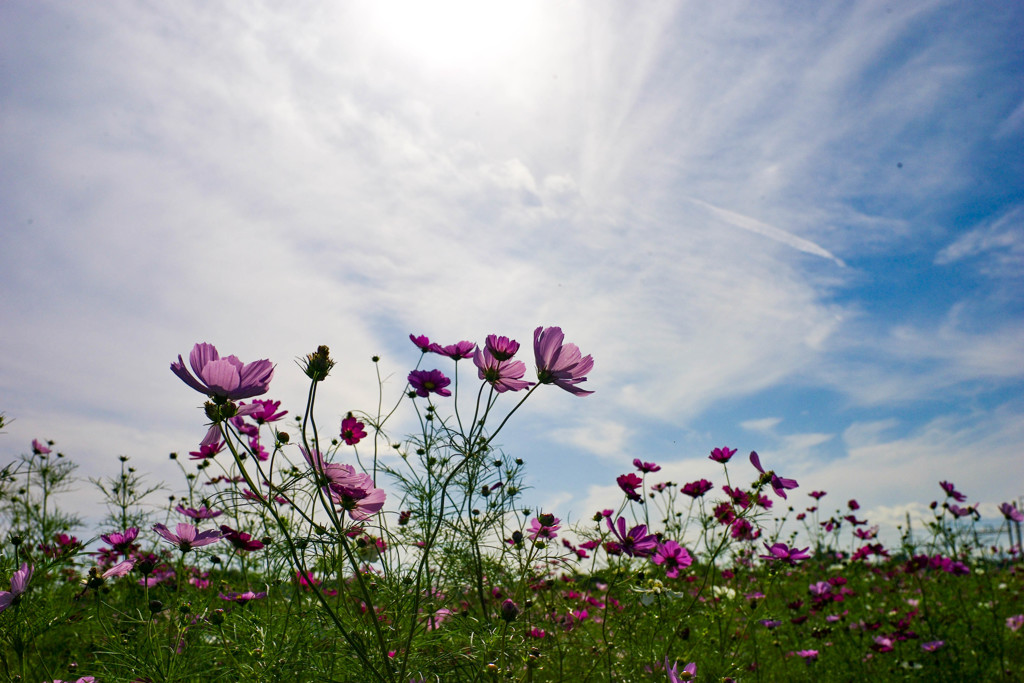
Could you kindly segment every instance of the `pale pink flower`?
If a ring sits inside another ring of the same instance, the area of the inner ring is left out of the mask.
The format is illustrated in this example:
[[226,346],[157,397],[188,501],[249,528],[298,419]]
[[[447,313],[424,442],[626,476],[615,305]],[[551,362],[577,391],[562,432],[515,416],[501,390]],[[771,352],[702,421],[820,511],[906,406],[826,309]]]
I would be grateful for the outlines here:
[[583,357],[580,350],[575,344],[563,343],[564,336],[560,327],[537,327],[534,333],[534,348],[539,382],[543,384],[554,384],[567,391],[579,396],[590,395],[593,391],[585,391],[575,385],[587,381],[586,374],[593,369],[594,363],[591,355]]
[[34,571],[34,567],[27,564],[23,563],[20,569],[15,571],[12,575],[10,581],[11,591],[0,591],[0,613],[7,608],[21,595],[26,591],[28,583]]
[[232,355],[222,359],[214,346],[207,343],[195,344],[190,356],[190,364],[195,376],[188,372],[180,354],[177,362],[171,362],[171,370],[188,385],[196,390],[213,398],[236,400],[267,393],[274,371],[274,366],[266,359],[244,364],[236,357]]
[[195,526],[183,522],[176,525],[177,534],[173,533],[163,524],[155,524],[152,529],[165,539],[178,547],[183,553],[196,548],[217,542],[221,537],[221,533],[216,530],[210,530],[199,532]]

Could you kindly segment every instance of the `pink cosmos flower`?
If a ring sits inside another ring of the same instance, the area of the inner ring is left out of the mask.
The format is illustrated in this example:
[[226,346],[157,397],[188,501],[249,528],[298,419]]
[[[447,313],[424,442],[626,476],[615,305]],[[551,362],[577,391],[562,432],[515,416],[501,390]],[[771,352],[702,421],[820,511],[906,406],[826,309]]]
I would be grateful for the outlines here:
[[809,559],[808,548],[801,549],[791,548],[785,543],[778,542],[769,546],[767,542],[764,543],[770,554],[759,556],[763,559],[776,561],[784,561],[791,565],[795,565],[797,561]]
[[629,473],[618,476],[616,480],[618,485],[630,500],[637,501],[642,501],[641,495],[637,493],[637,489],[642,486],[643,480],[634,473]]
[[473,360],[478,370],[479,379],[486,381],[499,393],[507,391],[517,391],[528,388],[534,383],[521,379],[526,371],[526,364],[520,361],[499,360],[487,348],[474,352]]
[[221,532],[214,530],[198,532],[196,526],[183,522],[176,525],[176,534],[170,531],[165,525],[158,523],[153,526],[153,530],[165,539],[178,547],[184,553],[196,548],[217,542],[221,537]]
[[678,661],[669,668],[669,660],[667,656],[664,664],[668,679],[668,683],[683,683],[689,681],[695,681],[697,668],[695,662],[691,662],[685,665],[682,671],[678,671]]
[[127,559],[115,565],[101,574],[101,579],[116,578],[125,576],[134,568],[135,560]]
[[532,520],[529,530],[529,535],[532,540],[545,539],[552,540],[557,537],[557,532],[560,528],[560,519],[550,514],[542,514]]
[[560,327],[537,327],[534,333],[534,348],[539,383],[544,384],[553,384],[569,392],[579,396],[590,395],[593,391],[585,391],[575,385],[587,381],[586,374],[592,370],[594,365],[591,355],[583,357],[578,347],[570,343],[563,344],[564,336]]
[[682,493],[693,498],[701,497],[711,490],[713,488],[713,484],[708,480],[703,479],[685,484],[681,489]]
[[13,604],[15,600],[26,591],[28,583],[34,571],[34,567],[27,564],[23,563],[20,569],[15,571],[12,575],[10,581],[11,591],[0,591],[0,613]]
[[114,550],[119,553],[127,555],[128,550],[134,542],[138,535],[138,528],[133,527],[121,532],[116,532],[109,534],[101,535],[100,539]]
[[31,446],[33,453],[37,455],[46,455],[51,453],[52,451],[49,447],[38,440],[33,438]]
[[640,472],[645,473],[656,472],[661,470],[660,466],[654,463],[643,462],[639,458],[635,458],[632,463]]
[[948,497],[951,497],[958,502],[964,502],[966,499],[966,495],[956,490],[955,485],[947,481],[942,481],[938,483]]
[[509,339],[508,337],[491,334],[486,337],[485,346],[492,356],[499,361],[503,361],[511,359],[519,349],[520,345],[517,341]]
[[[1006,625],[1012,632],[1016,632],[1024,626],[1024,613],[1012,616],[1006,618]],[[12,587],[13,585],[13,578],[12,580]]]
[[235,530],[226,525],[221,525],[220,528],[224,538],[228,540],[236,549],[244,551],[252,551],[261,549],[265,546],[261,541],[253,539],[251,535],[247,533]]
[[652,559],[652,562],[657,565],[665,565],[667,578],[678,578],[679,571],[691,565],[693,560],[689,552],[675,541],[669,540],[663,543],[659,543]]
[[[82,677],[72,683],[94,683],[96,679],[92,676],[86,676]],[[71,683],[73,682],[67,682],[60,679],[56,679],[51,683]]]
[[384,490],[375,487],[372,477],[364,473],[356,473],[351,466],[343,465],[328,465],[328,467],[340,468],[332,471],[333,477],[331,482],[328,486],[332,501],[348,513],[353,520],[364,520],[381,510],[386,500],[386,494]]
[[431,393],[435,393],[443,397],[447,397],[451,396],[451,391],[445,388],[452,382],[439,370],[436,369],[428,371],[420,370],[415,370],[409,373],[408,381],[415,391],[416,394],[421,397],[426,397]]
[[1018,522],[1024,522],[1024,514],[1017,510],[1015,506],[1011,503],[1005,502],[998,507],[1006,519]]
[[813,491],[809,493],[809,496],[817,500],[819,500],[827,494],[823,491]]
[[607,521],[607,525],[617,539],[618,544],[622,552],[632,557],[648,557],[655,553],[658,545],[657,537],[647,533],[646,525],[635,526],[626,532],[626,519],[620,516],[613,525],[610,517]]
[[779,477],[773,471],[765,472],[761,465],[758,454],[754,451],[751,451],[750,458],[751,463],[761,474],[769,477],[771,485],[776,494],[786,500],[785,489],[794,489],[798,487],[798,481]]
[[252,403],[259,407],[249,414],[252,419],[259,424],[274,422],[279,420],[288,412],[283,410],[279,410],[281,403],[280,401],[263,400],[256,399]]
[[193,519],[201,520],[214,518],[223,514],[221,511],[215,511],[203,506],[197,509],[191,508],[186,508],[180,504],[174,509],[178,512]]
[[239,400],[266,393],[274,372],[274,366],[266,359],[244,364],[234,354],[222,359],[214,346],[207,343],[195,344],[190,356],[190,364],[195,376],[187,370],[180,354],[177,362],[171,363],[171,371],[192,388],[215,399]]
[[723,464],[727,463],[736,452],[736,449],[729,449],[728,447],[714,448],[708,458]]
[[267,592],[261,592],[257,593],[250,590],[249,591],[238,593],[240,592],[219,593],[219,598],[223,600],[236,602],[239,603],[246,603],[252,600],[261,599],[267,597]]
[[934,652],[944,646],[944,641],[940,640],[936,640],[920,644],[923,651],[930,652]]
[[364,423],[356,419],[350,411],[341,423],[341,429],[340,436],[347,445],[356,445],[359,441],[367,436]]
[[198,450],[190,452],[190,460],[203,460],[212,458],[224,449],[225,443],[221,438],[221,433],[218,425],[212,425],[208,430],[201,442]]
[[436,343],[430,344],[429,350],[440,355],[444,355],[457,361],[472,356],[476,348],[476,344],[468,341],[460,341],[454,344],[443,347]]
[[430,341],[428,337],[424,335],[418,336],[411,334],[408,336],[413,343],[425,353],[429,351],[431,345]]

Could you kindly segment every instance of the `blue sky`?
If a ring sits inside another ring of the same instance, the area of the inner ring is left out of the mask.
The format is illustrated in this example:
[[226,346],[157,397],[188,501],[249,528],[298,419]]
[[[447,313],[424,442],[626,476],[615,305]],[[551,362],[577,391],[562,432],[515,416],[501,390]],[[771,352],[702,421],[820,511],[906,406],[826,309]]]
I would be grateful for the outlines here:
[[[160,479],[174,480],[165,454],[193,449],[204,432],[197,397],[168,372],[169,362],[203,340],[247,360],[269,358],[279,365],[271,394],[296,411],[305,391],[293,359],[326,342],[341,362],[322,394],[321,420],[375,405],[376,387],[370,355],[380,354],[394,392],[417,359],[410,331],[447,343],[499,332],[527,342],[536,325],[557,325],[596,362],[587,399],[547,390],[529,402],[503,440],[507,450],[528,460],[534,501],[570,518],[585,518],[615,497],[614,479],[637,457],[662,463],[665,477],[680,483],[719,473],[705,456],[716,445],[759,451],[767,465],[829,495],[832,506],[857,496],[874,522],[896,522],[939,496],[938,480],[949,479],[985,507],[1023,495],[1024,389],[1024,7],[1002,2],[688,3],[469,3],[247,3],[218,8],[202,2],[73,4],[35,0],[0,4],[0,401],[12,423],[0,440],[0,460],[13,459],[35,438],[51,438],[92,477],[114,473],[119,453]],[[96,497],[83,488],[66,502],[90,515]]]

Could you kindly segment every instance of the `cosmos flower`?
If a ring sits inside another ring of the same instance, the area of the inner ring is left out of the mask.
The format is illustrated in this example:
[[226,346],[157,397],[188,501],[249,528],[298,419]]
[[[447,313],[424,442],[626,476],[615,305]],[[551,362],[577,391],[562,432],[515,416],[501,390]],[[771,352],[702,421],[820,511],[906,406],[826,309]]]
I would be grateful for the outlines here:
[[423,353],[429,352],[431,344],[429,339],[426,335],[417,336],[410,333],[409,338]]
[[564,336],[560,327],[537,327],[534,333],[534,348],[539,382],[543,384],[553,384],[569,392],[579,396],[590,395],[593,391],[585,391],[575,385],[587,381],[586,374],[592,370],[594,365],[591,355],[583,357],[578,347],[570,343],[563,344]]
[[420,370],[411,371],[408,377],[408,381],[418,396],[422,397],[426,397],[431,393],[435,393],[443,397],[447,397],[451,396],[451,391],[446,388],[452,382],[439,370],[435,369],[430,371]]
[[787,562],[788,564],[795,565],[797,561],[805,560],[811,558],[807,552],[809,548],[799,549],[795,548],[790,548],[787,544],[779,542],[769,545],[766,541],[764,544],[769,552],[769,555],[759,555],[762,559]]
[[1006,519],[1018,522],[1024,522],[1024,514],[1017,510],[1015,506],[1011,503],[1005,502],[998,507]]
[[31,446],[33,453],[37,455],[46,455],[51,453],[53,451],[49,447],[38,440],[33,438]]
[[713,484],[708,480],[703,479],[685,484],[681,489],[682,493],[693,498],[701,497],[711,490],[713,488]]
[[641,496],[637,493],[637,489],[642,486],[643,480],[634,473],[629,473],[617,476],[617,484],[630,500],[637,501],[642,501]]
[[101,535],[100,539],[114,550],[119,553],[127,555],[130,548],[134,542],[138,535],[138,528],[133,527],[121,532],[117,532]]
[[654,463],[643,462],[639,458],[635,458],[632,463],[640,472],[645,473],[656,472],[661,470],[660,466]]
[[958,502],[965,502],[966,498],[966,495],[956,490],[953,483],[946,481],[941,481],[939,484],[946,494]]
[[472,356],[476,348],[476,344],[468,341],[460,341],[454,344],[443,347],[436,343],[430,344],[429,350],[440,355],[444,355],[457,361]]
[[274,371],[274,366],[266,359],[244,364],[234,354],[222,359],[214,346],[207,343],[195,344],[190,356],[190,364],[195,377],[186,368],[180,354],[177,362],[171,362],[171,370],[183,381],[194,389],[215,399],[237,400],[267,393]]
[[657,565],[664,565],[666,569],[666,575],[669,579],[678,577],[679,571],[691,565],[693,560],[689,552],[675,541],[669,540],[658,544],[651,562]]
[[12,575],[10,581],[11,591],[0,591],[0,613],[13,604],[15,600],[26,591],[28,583],[34,571],[34,567],[27,564],[23,563],[20,569],[15,571]]
[[620,516],[613,525],[610,517],[607,521],[607,525],[614,535],[622,552],[632,557],[648,557],[655,553],[658,545],[657,537],[647,533],[646,525],[635,526],[626,532],[626,519]]
[[782,498],[787,499],[785,489],[794,489],[798,487],[798,483],[796,480],[783,478],[779,477],[772,471],[765,472],[761,465],[758,454],[753,450],[750,455],[750,462],[762,475],[768,477],[771,485],[776,494]]
[[203,506],[197,509],[193,508],[186,508],[180,504],[174,509],[178,512],[193,519],[200,520],[214,518],[223,514],[221,511],[215,511]]
[[670,669],[669,664],[669,660],[667,656],[664,663],[668,679],[668,683],[683,683],[689,681],[696,681],[696,662],[691,662],[685,665],[681,672],[678,668],[678,662],[674,663]]
[[708,458],[723,464],[727,463],[736,452],[736,449],[729,449],[728,447],[714,448]]
[[509,339],[508,337],[491,334],[486,337],[485,343],[485,347],[497,361],[503,361],[511,359],[519,349],[520,345],[517,341]]
[[356,419],[351,412],[342,420],[340,436],[347,445],[355,445],[362,439],[368,435],[364,428],[364,423]]
[[261,541],[253,539],[251,535],[247,533],[235,530],[227,525],[221,525],[220,528],[224,538],[228,540],[236,549],[244,551],[252,551],[261,549],[265,546]]
[[517,391],[528,388],[534,383],[522,379],[526,371],[526,366],[522,361],[500,360],[493,355],[488,347],[474,353],[473,360],[478,370],[478,378],[487,382],[499,393],[507,391]]
[[182,522],[177,524],[176,529],[177,533],[173,533],[163,524],[155,524],[152,529],[165,539],[175,545],[184,553],[196,548],[217,542],[221,537],[221,532],[214,530],[198,532],[196,527],[190,524]]

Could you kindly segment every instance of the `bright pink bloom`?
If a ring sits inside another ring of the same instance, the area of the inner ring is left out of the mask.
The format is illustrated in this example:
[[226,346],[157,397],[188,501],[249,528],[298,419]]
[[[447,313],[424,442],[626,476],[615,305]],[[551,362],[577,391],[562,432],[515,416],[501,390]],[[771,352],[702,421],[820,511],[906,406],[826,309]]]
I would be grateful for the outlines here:
[[758,454],[753,450],[750,455],[750,462],[761,474],[769,477],[771,485],[776,494],[786,500],[785,489],[794,489],[798,487],[798,481],[779,477],[773,471],[765,472],[761,465]]
[[666,571],[667,578],[676,578],[681,570],[691,565],[693,560],[689,552],[675,541],[669,540],[658,545],[652,560],[653,563],[659,565],[665,565]]
[[617,539],[618,544],[622,552],[632,557],[649,557],[656,551],[658,544],[657,537],[647,533],[646,525],[635,526],[626,532],[626,519],[620,516],[613,525],[610,517],[607,521],[607,525]]
[[430,350],[431,344],[428,337],[424,335],[416,336],[410,333],[409,337],[412,342],[425,353]]
[[764,544],[770,554],[760,556],[762,559],[771,560],[783,561],[793,565],[798,561],[809,559],[808,548],[803,549],[791,548],[785,543],[778,542],[769,546],[766,541]]
[[37,455],[46,455],[51,453],[52,451],[49,447],[38,440],[33,438],[31,446],[33,453]]
[[416,394],[421,397],[426,397],[431,393],[435,393],[443,397],[447,397],[451,396],[451,391],[445,388],[452,382],[439,370],[436,369],[428,371],[420,370],[415,370],[409,373],[408,381],[415,391]]
[[347,445],[355,445],[362,439],[368,435],[364,428],[364,423],[356,419],[351,412],[342,420],[340,436]]
[[442,347],[438,344],[434,343],[430,345],[429,350],[440,355],[444,355],[457,361],[462,359],[469,358],[474,352],[477,346],[473,342],[465,341],[460,341],[455,344]]
[[234,354],[222,359],[214,346],[207,343],[195,344],[190,356],[190,364],[195,376],[188,372],[180,354],[177,361],[171,364],[171,370],[190,387],[213,398],[235,400],[247,398],[265,393],[273,376],[274,368],[270,361],[265,359],[244,365]]
[[487,336],[485,342],[485,347],[497,361],[503,361],[511,359],[520,348],[520,344],[516,341],[504,336],[498,336],[493,334]]
[[654,463],[643,462],[639,458],[635,458],[632,463],[640,472],[645,473],[656,472],[661,470],[660,466]]
[[684,485],[681,490],[682,493],[694,498],[702,497],[713,488],[713,484],[709,480],[701,479]]
[[593,391],[585,391],[575,385],[587,381],[586,375],[593,369],[594,363],[591,355],[583,357],[579,349],[575,344],[567,343],[563,344],[564,336],[560,327],[537,327],[534,333],[534,348],[539,382],[543,384],[554,384],[567,391],[579,396],[590,395]]
[[939,482],[940,487],[944,490],[948,497],[951,497],[958,502],[964,502],[966,499],[966,495],[956,490],[954,484],[947,481]]
[[26,591],[28,583],[34,571],[34,567],[27,564],[23,563],[20,569],[15,571],[12,575],[10,581],[11,591],[0,591],[0,613],[6,609],[21,595]]
[[[1006,618],[1006,627],[1010,629],[1011,631],[1016,632],[1024,626],[1024,613],[1012,616]],[[13,586],[13,578],[12,580],[12,588]]]
[[130,547],[131,547],[138,535],[138,529],[133,527],[122,532],[117,532],[100,536],[101,540],[117,552],[126,555]]
[[183,553],[199,547],[211,544],[221,539],[221,532],[214,530],[198,532],[196,527],[190,524],[182,522],[177,524],[176,528],[177,534],[173,533],[163,524],[155,524],[152,529],[165,539],[178,547]]
[[823,491],[813,491],[809,493],[809,496],[817,500],[819,500],[827,494]]
[[214,518],[223,514],[221,511],[214,511],[202,505],[199,509],[187,508],[180,504],[174,509],[178,512],[193,519],[201,520]]
[[251,402],[258,407],[249,414],[252,419],[259,424],[274,422],[280,419],[288,412],[280,409],[281,401],[261,400],[258,399]]
[[246,603],[252,600],[266,598],[268,593],[264,592],[255,593],[252,590],[240,593],[239,592],[219,593],[220,599],[240,603]]
[[225,443],[221,438],[221,433],[218,425],[212,425],[209,429],[201,442],[198,450],[190,452],[190,460],[205,460],[213,457],[223,450]]
[[681,672],[678,669],[678,661],[669,668],[669,660],[667,656],[664,664],[668,678],[668,683],[683,683],[689,681],[696,681],[696,662],[691,662],[686,665]]
[[1024,522],[1024,514],[1017,510],[1012,503],[1003,503],[998,507],[1006,519],[1018,522]]
[[727,447],[714,448],[708,458],[723,464],[727,463],[736,452],[736,449],[730,449]]
[[528,388],[534,383],[521,379],[526,371],[526,364],[520,361],[499,360],[491,353],[489,348],[474,352],[473,360],[478,369],[478,375],[479,379],[486,381],[499,393],[507,391],[517,391]]
[[637,493],[637,489],[642,486],[643,480],[634,473],[629,473],[617,476],[617,484],[630,500],[637,501],[642,501],[641,495]]
[[560,528],[560,519],[556,518],[550,514],[543,514],[531,520],[531,525],[529,529],[529,535],[532,540],[545,539],[552,540],[557,537],[557,532]]
[[224,538],[228,540],[236,549],[246,551],[252,551],[262,549],[264,545],[261,541],[253,539],[251,535],[247,533],[235,530],[226,525],[221,525],[220,528]]

